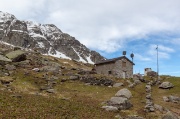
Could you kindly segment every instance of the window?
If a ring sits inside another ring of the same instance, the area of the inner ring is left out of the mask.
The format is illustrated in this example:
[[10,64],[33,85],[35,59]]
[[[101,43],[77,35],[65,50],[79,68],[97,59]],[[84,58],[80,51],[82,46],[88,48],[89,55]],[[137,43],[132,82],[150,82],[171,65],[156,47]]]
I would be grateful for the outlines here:
[[112,74],[112,71],[108,71],[108,74]]
[[122,67],[126,67],[126,62],[123,61],[122,63]]

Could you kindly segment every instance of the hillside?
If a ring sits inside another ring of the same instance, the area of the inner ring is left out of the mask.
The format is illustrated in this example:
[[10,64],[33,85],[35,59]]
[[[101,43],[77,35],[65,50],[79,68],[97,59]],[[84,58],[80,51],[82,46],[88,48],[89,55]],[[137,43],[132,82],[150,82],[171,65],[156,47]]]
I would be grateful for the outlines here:
[[[171,111],[174,115],[180,115],[180,106],[179,99],[175,102],[167,102],[163,101],[163,96],[180,96],[180,78],[176,77],[161,77],[161,82],[168,81],[172,83],[174,87],[170,89],[161,89],[157,87],[160,85],[152,85],[151,89],[152,99],[153,103],[162,106],[164,110],[156,109],[151,112],[145,111],[146,101],[146,95],[147,91],[145,87],[154,80],[153,78],[145,77],[145,82],[142,78],[132,79],[121,79],[100,75],[93,71],[92,72],[93,65],[81,63],[74,60],[62,59],[57,58],[40,54],[39,52],[29,51],[23,51],[16,48],[14,50],[1,46],[0,53],[1,51],[0,60],[0,82],[1,80],[0,89],[0,118],[43,118],[48,119],[52,118],[67,119],[111,119],[116,118],[123,119],[121,118],[130,119],[158,119],[163,117],[167,112],[167,110]],[[129,101],[133,106],[125,110],[107,111],[102,108],[119,90],[126,88],[133,94]],[[115,86],[118,83],[122,85]]]

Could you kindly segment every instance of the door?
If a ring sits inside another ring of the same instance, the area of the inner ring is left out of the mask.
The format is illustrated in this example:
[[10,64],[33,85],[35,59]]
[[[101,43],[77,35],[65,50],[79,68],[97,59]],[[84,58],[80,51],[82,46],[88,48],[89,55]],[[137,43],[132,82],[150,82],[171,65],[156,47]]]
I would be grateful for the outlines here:
[[123,72],[123,79],[127,78],[126,77],[126,72]]

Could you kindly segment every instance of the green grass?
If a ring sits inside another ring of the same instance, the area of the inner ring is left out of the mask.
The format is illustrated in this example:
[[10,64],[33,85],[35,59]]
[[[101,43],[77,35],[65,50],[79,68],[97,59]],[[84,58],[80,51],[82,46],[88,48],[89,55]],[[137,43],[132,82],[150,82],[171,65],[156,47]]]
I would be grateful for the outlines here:
[[50,119],[54,118],[65,119],[89,119],[87,118],[94,119],[101,119],[99,118],[107,119],[114,118],[115,113],[107,112],[104,110],[100,108],[99,103],[89,97],[85,95],[82,95],[76,98],[75,99],[72,95],[72,98],[68,100],[64,100],[63,98],[57,98],[56,96],[52,95],[46,96],[42,96],[30,95],[21,93],[22,97],[22,98],[11,97],[12,93],[1,91],[0,92],[0,118],[21,118],[32,119],[39,118]]

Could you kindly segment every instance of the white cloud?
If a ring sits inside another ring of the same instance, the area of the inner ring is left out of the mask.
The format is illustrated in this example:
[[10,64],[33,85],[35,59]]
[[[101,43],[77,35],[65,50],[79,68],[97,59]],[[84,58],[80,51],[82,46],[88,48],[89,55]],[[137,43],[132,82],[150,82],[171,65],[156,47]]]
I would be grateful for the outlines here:
[[[144,38],[151,34],[155,34],[163,32],[172,33],[179,33],[180,29],[180,0],[153,0],[149,1],[141,0],[110,0],[112,1],[96,0],[64,0],[15,0],[17,1],[9,0],[0,0],[0,7],[2,11],[9,12],[13,14],[18,18],[24,20],[33,20],[37,21],[41,23],[52,23],[56,25],[64,32],[68,33],[77,38],[81,42],[90,48],[106,52],[114,52],[119,50],[123,48],[125,43],[130,39]],[[170,57],[166,52],[173,52],[169,49],[166,49],[162,47],[158,47],[163,51],[159,53],[164,57]]]
[[170,43],[175,44],[173,45],[178,45],[179,47],[180,43],[180,38],[176,38],[171,40],[170,39]]
[[135,55],[136,59],[140,60],[141,61],[150,61],[153,60],[149,57],[140,55],[141,54],[136,53]]
[[[164,59],[169,59],[171,54],[171,53],[175,52],[175,50],[171,48],[161,45],[159,45],[158,48],[158,54],[159,58]],[[154,57],[157,57],[157,52],[156,47],[157,49],[157,45],[153,44],[152,46],[151,44],[148,52],[148,54]]]

